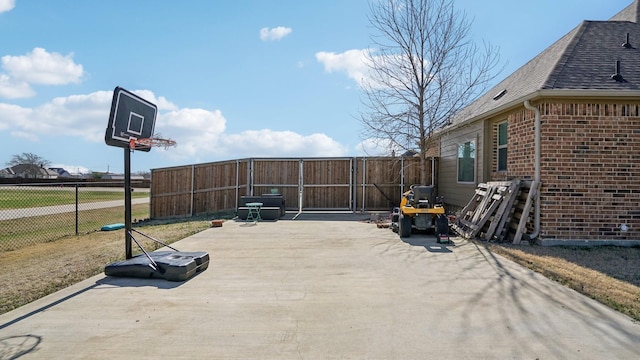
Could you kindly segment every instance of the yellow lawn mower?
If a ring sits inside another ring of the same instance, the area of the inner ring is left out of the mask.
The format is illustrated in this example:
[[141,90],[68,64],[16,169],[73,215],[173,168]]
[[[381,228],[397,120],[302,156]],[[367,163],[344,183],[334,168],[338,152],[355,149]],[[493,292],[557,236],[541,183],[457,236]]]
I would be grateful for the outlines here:
[[401,237],[409,237],[414,230],[423,231],[433,229],[439,243],[439,242],[449,242],[448,234],[449,230],[448,223],[448,217],[446,216],[442,198],[436,196],[434,186],[412,185],[409,190],[403,194],[399,208],[395,208],[391,221],[397,224],[392,228],[397,231]]

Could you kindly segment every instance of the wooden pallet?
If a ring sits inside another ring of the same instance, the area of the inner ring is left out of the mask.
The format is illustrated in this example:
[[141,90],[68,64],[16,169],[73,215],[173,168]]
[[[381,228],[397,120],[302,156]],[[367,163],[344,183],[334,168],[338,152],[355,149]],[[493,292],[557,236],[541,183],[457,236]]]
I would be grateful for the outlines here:
[[503,235],[511,220],[512,209],[518,197],[521,183],[520,180],[505,182],[491,182],[479,184],[473,197],[461,212],[457,221],[452,227],[457,233],[466,238],[474,238],[479,235],[486,240],[492,240]]
[[452,226],[457,233],[466,238],[474,238],[483,228],[489,219],[493,217],[495,222],[495,212],[499,209],[501,204],[510,197],[512,193],[511,188],[514,182],[491,182],[489,183],[483,183],[479,184],[473,197],[461,212],[456,224]]
[[529,216],[534,205],[534,200],[537,194],[540,190],[541,182],[537,181],[533,181],[529,186],[529,190],[523,210],[521,215],[519,219],[517,230],[513,240],[513,244],[520,244],[526,230],[526,227]]

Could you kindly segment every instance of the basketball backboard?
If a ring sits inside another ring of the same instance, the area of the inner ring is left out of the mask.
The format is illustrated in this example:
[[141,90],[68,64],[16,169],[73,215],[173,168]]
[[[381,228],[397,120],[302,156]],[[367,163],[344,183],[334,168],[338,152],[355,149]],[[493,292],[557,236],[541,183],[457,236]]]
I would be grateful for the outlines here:
[[[108,124],[105,135],[105,141],[107,145],[126,148],[130,148],[130,140],[133,138],[148,138],[153,137],[155,123],[157,112],[157,106],[142,98],[120,87],[115,87],[112,102]],[[136,146],[135,150],[150,151],[150,147]]]

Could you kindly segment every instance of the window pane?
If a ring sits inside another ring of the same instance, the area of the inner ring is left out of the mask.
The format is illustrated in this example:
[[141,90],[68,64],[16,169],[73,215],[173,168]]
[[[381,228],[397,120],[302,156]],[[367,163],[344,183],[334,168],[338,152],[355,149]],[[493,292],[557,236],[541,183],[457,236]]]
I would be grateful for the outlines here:
[[505,122],[498,125],[498,145],[506,145],[507,143],[507,123]]
[[498,149],[498,171],[506,171],[507,169],[507,148],[502,148]]
[[474,182],[475,178],[475,142],[467,142],[459,145],[458,152],[458,182]]

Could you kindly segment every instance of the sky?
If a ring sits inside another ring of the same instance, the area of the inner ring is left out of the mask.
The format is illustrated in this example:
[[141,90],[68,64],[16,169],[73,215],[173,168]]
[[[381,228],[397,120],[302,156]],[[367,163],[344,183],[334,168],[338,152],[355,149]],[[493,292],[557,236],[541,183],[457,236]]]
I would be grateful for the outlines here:
[[[368,75],[363,54],[373,50],[368,12],[370,0],[330,0],[314,1],[292,0],[122,0],[100,1],[72,0],[0,0],[0,169],[15,155],[29,152],[73,173],[93,171],[123,173],[125,149],[106,145],[104,140],[114,88],[119,86],[158,106],[155,133],[178,142],[176,147],[131,153],[131,172],[145,172],[151,169],[254,157],[340,157],[384,155],[362,136],[361,116],[363,93],[359,83]],[[504,79],[584,20],[606,20],[630,4],[633,0],[542,0],[530,1],[498,0],[454,0],[455,6],[472,20],[471,39],[480,44],[484,41],[498,48],[502,70],[493,82]]]

